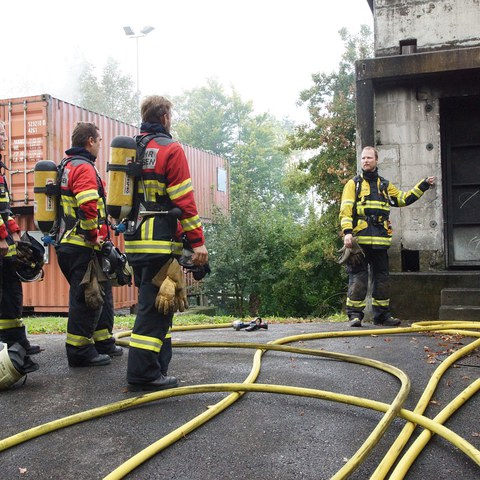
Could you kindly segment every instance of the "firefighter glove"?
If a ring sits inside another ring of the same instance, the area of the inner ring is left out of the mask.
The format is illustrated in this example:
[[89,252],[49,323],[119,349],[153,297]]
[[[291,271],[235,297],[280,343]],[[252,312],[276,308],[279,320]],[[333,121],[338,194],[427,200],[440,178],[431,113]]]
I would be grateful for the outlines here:
[[157,310],[161,313],[168,315],[176,310],[175,299],[176,283],[168,276],[163,282],[160,288],[155,302]]
[[97,259],[93,258],[89,263],[85,274],[80,283],[84,290],[85,302],[88,308],[96,310],[102,307],[104,303],[104,290],[100,282],[105,277],[99,275],[100,268]]
[[159,287],[159,291],[155,300],[155,304],[158,311],[164,314],[172,313],[178,310],[182,312],[188,307],[184,274],[179,264],[175,258],[167,262],[160,270],[152,280],[153,284]]
[[365,256],[363,250],[357,241],[356,237],[352,237],[352,247],[346,247],[345,245],[339,250],[340,256],[338,262],[340,265],[345,264],[351,266],[355,266],[360,264],[363,260]]

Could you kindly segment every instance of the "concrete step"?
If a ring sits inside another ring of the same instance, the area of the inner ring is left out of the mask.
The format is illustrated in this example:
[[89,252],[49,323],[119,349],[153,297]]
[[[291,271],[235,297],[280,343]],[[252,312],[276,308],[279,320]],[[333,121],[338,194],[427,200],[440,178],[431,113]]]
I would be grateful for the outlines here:
[[442,289],[441,294],[441,306],[453,306],[457,305],[474,306],[480,306],[480,288],[448,288],[446,289]]
[[439,320],[461,320],[480,321],[480,306],[473,306],[456,305],[452,306],[441,306],[439,310]]

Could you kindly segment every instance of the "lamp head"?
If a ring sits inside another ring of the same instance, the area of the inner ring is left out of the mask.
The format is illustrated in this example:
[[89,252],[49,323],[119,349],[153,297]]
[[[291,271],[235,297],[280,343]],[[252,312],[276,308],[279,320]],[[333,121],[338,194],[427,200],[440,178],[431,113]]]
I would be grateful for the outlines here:
[[154,27],[150,26],[146,26],[144,27],[140,30],[142,34],[146,35],[155,29]]

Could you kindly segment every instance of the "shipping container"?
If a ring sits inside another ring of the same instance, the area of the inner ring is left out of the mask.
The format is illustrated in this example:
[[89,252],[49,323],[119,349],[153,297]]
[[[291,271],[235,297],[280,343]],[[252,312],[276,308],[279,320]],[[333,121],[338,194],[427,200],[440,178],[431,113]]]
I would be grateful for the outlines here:
[[[22,230],[32,232],[39,240],[41,233],[35,231],[33,216],[33,202],[34,166],[40,160],[52,160],[58,164],[65,155],[64,153],[71,145],[71,134],[77,121],[93,122],[99,127],[103,139],[96,165],[102,178],[107,179],[106,168],[109,157],[109,147],[113,138],[120,135],[133,136],[138,133],[138,128],[134,126],[91,111],[48,95],[33,96],[0,100],[0,119],[6,123],[7,142],[6,149],[2,154],[4,163],[8,169],[6,173],[10,191],[12,209]],[[229,207],[229,194],[228,165],[222,157],[189,146],[183,145],[191,172],[195,195],[202,222],[207,223],[211,222],[214,206],[227,213]],[[53,247],[46,247],[45,279],[41,282],[24,283],[24,309],[36,312],[66,312],[68,308],[69,287],[59,268]],[[137,293],[135,288],[125,286],[114,288],[114,300],[116,309],[133,307],[137,302]],[[123,236],[113,238],[118,247],[123,248]]]

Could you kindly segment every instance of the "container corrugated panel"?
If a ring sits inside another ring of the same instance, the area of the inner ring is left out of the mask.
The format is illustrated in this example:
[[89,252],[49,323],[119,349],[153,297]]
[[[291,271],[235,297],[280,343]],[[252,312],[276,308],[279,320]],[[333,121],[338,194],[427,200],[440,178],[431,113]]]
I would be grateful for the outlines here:
[[[214,208],[216,207],[225,213],[229,211],[229,198],[228,165],[225,159],[217,155],[186,145],[182,145],[186,154],[188,160],[194,191],[195,198],[200,216],[203,222],[207,223],[211,222]],[[225,182],[221,181],[223,176]]]
[[25,207],[33,207],[33,171],[36,163],[40,160],[49,159],[58,163],[65,156],[65,152],[71,145],[71,135],[77,121],[94,122],[100,129],[103,139],[97,164],[101,177],[106,179],[106,166],[109,156],[109,148],[111,141],[115,136],[122,135],[133,136],[139,131],[136,127],[90,111],[47,95],[0,100],[0,119],[5,121],[7,129],[7,150],[4,154],[4,162],[10,169],[7,174],[12,200],[12,207],[16,208]]
[[[71,134],[77,121],[93,122],[99,127],[103,139],[96,165],[102,178],[107,179],[106,166],[109,159],[109,149],[112,139],[118,135],[133,136],[138,133],[138,128],[55,98],[49,95],[34,96],[0,100],[0,120],[6,121],[7,149],[3,154],[3,160],[9,169],[7,173],[14,213],[18,215],[17,220],[22,230],[34,231],[33,212],[33,201],[34,167],[38,161],[48,159],[54,161],[58,164],[71,144]],[[226,213],[229,208],[228,165],[222,157],[183,144],[190,168],[199,214],[204,223],[210,223],[214,205]],[[50,246],[49,262],[45,267],[45,281],[24,285],[24,306],[39,312],[63,312],[68,310],[68,285],[59,268],[54,251]],[[137,293],[135,288],[121,287],[114,289],[115,309],[130,307],[137,303]],[[123,247],[123,236],[114,239],[118,246]]]

